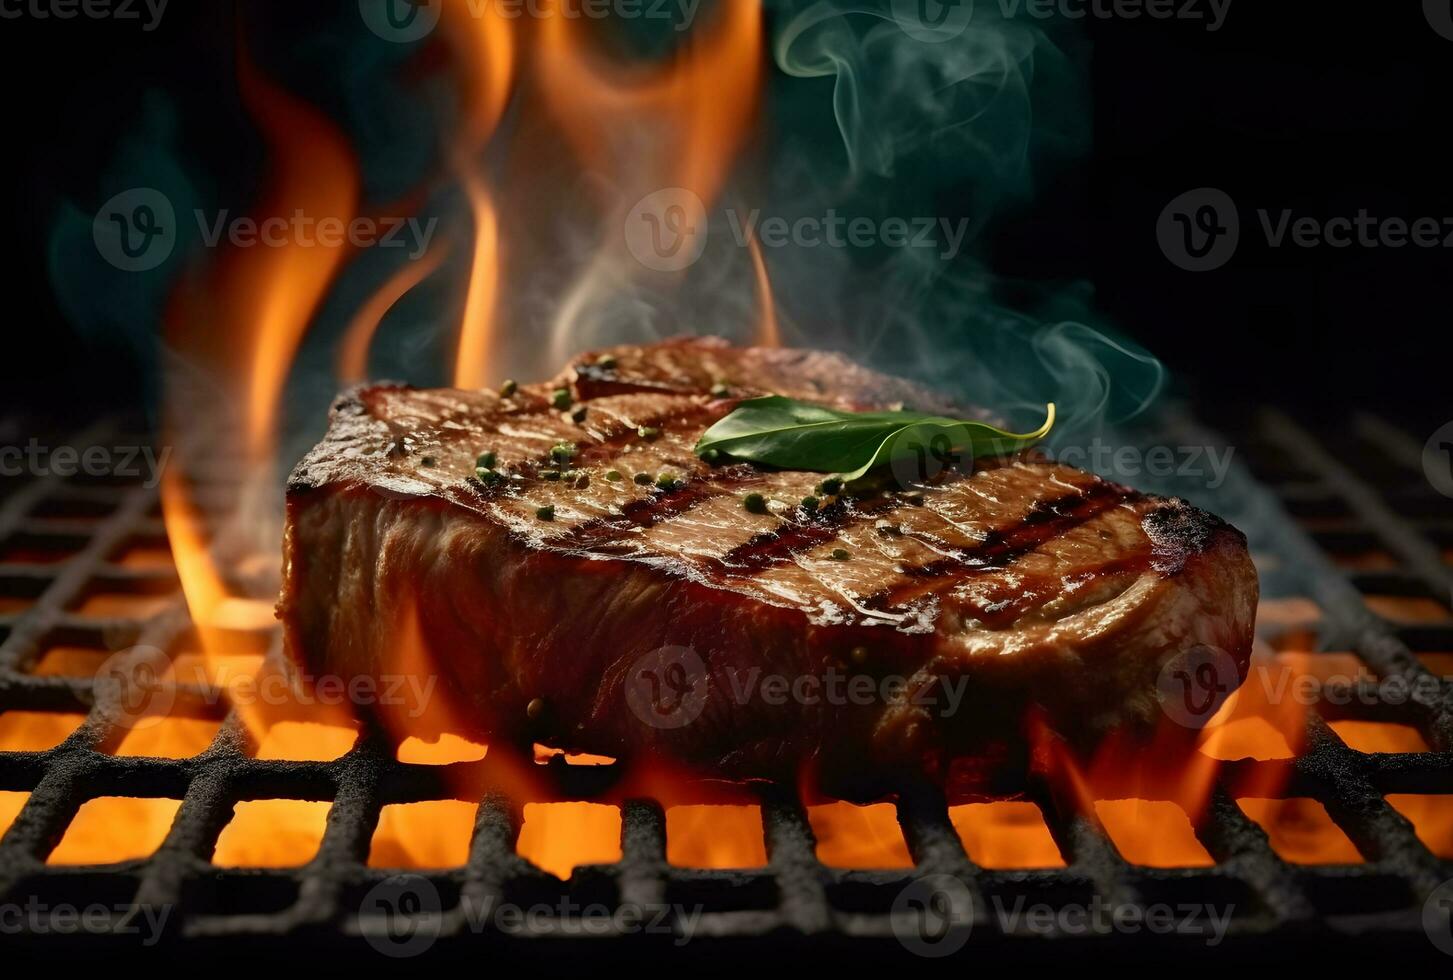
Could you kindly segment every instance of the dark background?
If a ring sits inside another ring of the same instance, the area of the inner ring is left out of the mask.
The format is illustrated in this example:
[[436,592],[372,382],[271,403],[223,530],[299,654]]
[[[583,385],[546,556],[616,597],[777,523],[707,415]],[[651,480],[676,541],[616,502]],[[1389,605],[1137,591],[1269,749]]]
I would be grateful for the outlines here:
[[[1269,249],[1259,241],[1255,208],[1326,218],[1355,215],[1362,206],[1382,217],[1453,217],[1449,178],[1449,93],[1453,91],[1453,43],[1432,31],[1418,2],[1380,4],[1233,0],[1227,22],[1217,34],[1180,21],[1093,21],[1094,148],[1080,177],[1047,189],[1034,217],[1002,232],[1002,271],[1015,276],[1083,277],[1095,284],[1100,312],[1164,359],[1180,383],[1226,401],[1281,403],[1320,413],[1370,406],[1428,431],[1447,419],[1450,249]],[[8,406],[78,414],[137,403],[142,388],[123,348],[80,339],[56,307],[46,271],[46,238],[61,198],[93,203],[97,174],[150,88],[164,89],[182,102],[189,121],[188,140],[224,181],[256,164],[233,82],[234,3],[173,0],[157,32],[109,21],[0,20],[0,91],[4,92],[6,147],[0,158],[0,183],[9,193],[0,265],[5,271]],[[1244,240],[1227,267],[1205,274],[1183,273],[1159,254],[1154,225],[1165,204],[1184,191],[1206,185],[1226,190],[1240,205]],[[285,29],[307,31],[311,4],[293,4]]]

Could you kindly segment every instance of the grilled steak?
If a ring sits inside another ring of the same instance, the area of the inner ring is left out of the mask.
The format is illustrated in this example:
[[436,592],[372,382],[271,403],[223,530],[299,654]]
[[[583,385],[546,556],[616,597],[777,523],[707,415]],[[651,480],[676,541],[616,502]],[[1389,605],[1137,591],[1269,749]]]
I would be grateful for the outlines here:
[[[585,355],[554,380],[512,392],[423,390],[388,383],[362,387],[336,401],[327,438],[298,465],[289,483],[282,615],[290,657],[308,674],[376,677],[405,670],[438,672],[440,706],[409,721],[411,735],[454,729],[472,738],[629,757],[659,755],[726,778],[784,777],[811,765],[824,772],[943,771],[950,760],[1020,739],[1026,712],[1036,711],[1060,732],[1078,736],[1160,717],[1156,680],[1168,658],[1203,643],[1226,652],[1245,677],[1258,584],[1241,533],[1180,501],[1150,497],[1032,454],[944,471],[912,486],[797,507],[824,479],[822,474],[705,464],[692,453],[699,435],[743,398],[770,392],[850,409],[884,408],[905,400],[921,410],[965,414],[936,395],[821,352],[734,348],[716,340],[685,340]],[[475,479],[477,456],[492,452],[499,481]],[[775,503],[760,514],[742,505],[748,492]]]

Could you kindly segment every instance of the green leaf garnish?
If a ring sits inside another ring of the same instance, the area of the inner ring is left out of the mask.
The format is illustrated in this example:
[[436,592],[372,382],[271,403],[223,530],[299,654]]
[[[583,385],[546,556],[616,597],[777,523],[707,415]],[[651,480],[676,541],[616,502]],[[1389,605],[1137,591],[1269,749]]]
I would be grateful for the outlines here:
[[699,457],[714,449],[723,456],[784,469],[838,474],[844,482],[855,482],[877,468],[899,464],[923,464],[930,456],[940,460],[953,456],[974,458],[1008,454],[1044,439],[1055,423],[1055,405],[1048,404],[1045,425],[1032,433],[1014,434],[979,421],[955,419],[907,411],[869,412],[859,413],[839,411],[777,395],[747,400],[705,432],[694,449]]

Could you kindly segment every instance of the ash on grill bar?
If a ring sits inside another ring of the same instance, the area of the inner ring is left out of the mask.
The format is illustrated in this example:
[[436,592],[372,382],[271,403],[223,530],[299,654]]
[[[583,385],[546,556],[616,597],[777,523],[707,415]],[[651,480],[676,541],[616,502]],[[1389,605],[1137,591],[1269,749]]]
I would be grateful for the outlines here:
[[[5,12],[0,76],[16,101],[6,265],[11,366],[0,403],[0,964],[11,970],[120,961],[586,969],[1053,967],[1337,966],[1445,976],[1453,962],[1453,445],[1445,344],[1423,325],[1445,321],[1446,110],[1453,23],[1434,3],[1359,19],[1228,5],[996,4],[826,0],[652,3],[252,0],[222,6],[16,4]],[[29,66],[48,55],[68,70],[38,87]]]

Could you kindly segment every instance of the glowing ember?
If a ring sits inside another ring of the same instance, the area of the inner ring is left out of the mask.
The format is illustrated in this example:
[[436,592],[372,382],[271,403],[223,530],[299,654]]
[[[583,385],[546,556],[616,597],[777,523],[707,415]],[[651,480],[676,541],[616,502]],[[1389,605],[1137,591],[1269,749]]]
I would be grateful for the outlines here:
[[0,751],[19,752],[45,751],[59,745],[84,723],[85,718],[83,714],[18,711],[7,711],[0,714]]
[[553,804],[527,804],[524,808],[524,821],[516,847],[517,853],[541,869],[562,879],[569,878],[573,869],[581,865],[615,863],[621,859],[621,817],[618,807],[589,803],[557,803]]
[[115,751],[115,755],[122,757],[191,758],[204,752],[220,730],[221,722],[202,719],[170,718],[146,719],[127,733]]
[[1024,869],[1065,867],[1065,862],[1038,807],[1030,802],[998,802],[981,804],[967,804],[951,807],[949,811],[950,819],[970,859],[980,866],[991,869]]
[[1452,616],[1445,605],[1433,599],[1421,597],[1386,595],[1365,596],[1366,604],[1378,615],[1394,623],[1407,624],[1421,624],[1447,622]]
[[305,864],[315,856],[322,840],[331,803],[320,801],[280,800],[255,800],[236,803],[234,817],[219,835],[211,862],[220,867],[246,867],[267,868],[290,867]]
[[406,804],[393,804],[383,807],[371,844],[368,861],[369,867],[397,869],[444,869],[465,865],[479,805],[452,800],[438,800]]
[[1407,725],[1351,720],[1329,721],[1329,727],[1351,748],[1357,751],[1371,754],[1382,753],[1417,753],[1431,750],[1417,729]]
[[[47,863],[53,865],[82,865],[115,863],[148,857],[163,843],[180,805],[180,800],[144,798],[103,797],[89,800],[81,806],[67,828],[61,841],[48,857]],[[125,833],[118,833],[117,828],[125,828]]]
[[463,762],[476,762],[486,758],[488,747],[449,733],[443,733],[435,740],[431,741],[415,736],[408,737],[399,745],[396,756],[399,762],[426,765],[445,765]]
[[78,615],[98,619],[120,619],[145,620],[162,611],[172,602],[171,597],[165,596],[124,593],[97,593],[87,596],[75,610]]
[[1212,866],[1214,862],[1198,839],[1185,811],[1172,802],[1137,800],[1103,800],[1095,802],[1095,812],[1120,853],[1131,863],[1151,867],[1193,867]]
[[1363,858],[1352,843],[1333,821],[1320,802],[1308,798],[1276,799],[1247,798],[1236,801],[1244,813],[1265,830],[1275,851],[1286,861],[1299,864],[1362,864]]
[[671,865],[715,869],[758,868],[767,864],[760,807],[729,805],[686,805],[666,808],[667,860]]
[[357,730],[313,722],[297,721],[280,721],[269,727],[261,739],[256,757],[263,760],[308,761],[326,762],[339,758],[351,750],[358,737]]
[[43,653],[30,672],[36,676],[62,676],[80,678],[94,677],[111,654],[107,651],[81,647],[57,646],[48,649]]
[[896,807],[890,804],[855,806],[846,802],[807,807],[807,815],[817,842],[816,854],[822,863],[832,867],[862,869],[883,869],[910,868],[914,865],[897,820]]
[[1417,836],[1432,853],[1443,859],[1453,859],[1453,796],[1402,794],[1391,794],[1386,797],[1389,804],[1412,823]]
[[28,799],[30,794],[26,792],[6,791],[0,791],[0,837],[6,832],[14,822]]
[[136,544],[129,547],[115,559],[116,563],[128,569],[151,571],[169,569],[173,567],[173,558],[169,547]]

